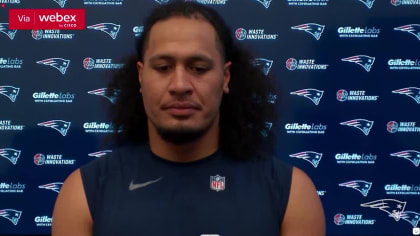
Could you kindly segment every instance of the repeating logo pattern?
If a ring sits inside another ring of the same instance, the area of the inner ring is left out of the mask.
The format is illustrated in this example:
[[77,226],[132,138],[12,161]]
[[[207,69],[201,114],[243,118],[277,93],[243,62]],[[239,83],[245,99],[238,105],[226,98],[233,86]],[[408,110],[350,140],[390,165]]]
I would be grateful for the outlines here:
[[70,60],[68,60],[61,58],[51,58],[47,59],[35,62],[38,64],[41,64],[50,66],[58,70],[62,74],[64,75],[70,63]]
[[318,167],[319,163],[321,160],[323,154],[322,153],[318,153],[313,151],[303,151],[305,152],[301,152],[289,155],[290,157],[299,158],[297,159],[302,159],[309,162],[310,163],[316,168]]
[[364,119],[353,119],[355,120],[344,121],[346,122],[342,122],[339,124],[344,125],[351,126],[358,129],[363,132],[366,136],[370,134],[369,133],[372,127],[374,122]]
[[67,133],[70,127],[71,123],[72,122],[69,122],[61,120],[49,120],[51,121],[41,122],[43,123],[38,123],[38,126],[42,126],[51,128],[57,130],[62,136],[66,136]]
[[98,23],[100,24],[90,25],[92,26],[87,26],[87,29],[91,29],[101,31],[107,34],[113,39],[115,40],[116,39],[121,26],[113,23]]
[[306,23],[308,24],[303,24],[291,27],[291,29],[293,29],[307,32],[308,33],[313,36],[316,40],[319,40],[323,31],[325,27],[325,25],[321,25],[316,23]]
[[345,187],[352,188],[358,191],[365,197],[367,196],[370,189],[373,183],[362,180],[355,180],[353,181],[346,182],[344,183],[340,183],[339,186]]
[[62,182],[53,182],[55,183],[51,183],[43,185],[38,186],[38,188],[49,190],[51,190],[55,192],[59,193],[60,190],[63,184]]
[[304,89],[292,92],[289,94],[295,95],[302,96],[307,98],[312,101],[315,105],[319,105],[319,103],[321,99],[324,92],[324,91],[308,88],[310,89]]
[[368,72],[370,72],[372,66],[375,60],[375,57],[372,57],[364,55],[356,55],[358,56],[354,56],[341,59],[343,61],[355,63],[361,66]]
[[2,148],[4,149],[0,149],[0,156],[5,158],[10,161],[13,165],[17,165],[16,164],[21,153],[21,151],[20,150],[16,150],[11,148]]
[[394,30],[400,31],[407,32],[413,35],[419,40],[420,40],[420,24],[408,24],[410,25],[406,25],[394,28]]
[[20,88],[18,88],[11,86],[0,86],[0,94],[1,94],[5,96],[11,100],[9,101],[15,102],[19,92]]
[[405,159],[411,162],[417,167],[419,166],[420,162],[420,152],[415,150],[405,150],[407,151],[402,151],[390,154],[391,156],[404,158]]
[[14,224],[12,225],[17,225],[22,214],[22,211],[20,211],[13,209],[2,209],[4,210],[0,210],[0,216],[8,220]]

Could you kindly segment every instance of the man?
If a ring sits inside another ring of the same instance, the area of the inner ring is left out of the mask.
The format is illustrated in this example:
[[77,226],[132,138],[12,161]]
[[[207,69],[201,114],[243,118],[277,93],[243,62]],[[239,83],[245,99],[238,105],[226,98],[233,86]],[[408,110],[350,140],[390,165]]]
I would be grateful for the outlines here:
[[260,132],[267,114],[265,77],[253,64],[250,56],[233,43],[230,31],[215,11],[199,4],[176,2],[156,9],[146,22],[144,33],[138,44],[138,59],[130,61],[116,77],[110,88],[122,90],[112,114],[116,130],[122,130],[119,137],[128,144],[104,158],[96,160],[72,173],[62,187],[54,208],[52,232],[53,236],[122,235],[195,235],[246,236],[250,235],[316,236],[325,235],[325,225],[322,207],[312,182],[301,170],[258,152],[258,143],[262,142]]

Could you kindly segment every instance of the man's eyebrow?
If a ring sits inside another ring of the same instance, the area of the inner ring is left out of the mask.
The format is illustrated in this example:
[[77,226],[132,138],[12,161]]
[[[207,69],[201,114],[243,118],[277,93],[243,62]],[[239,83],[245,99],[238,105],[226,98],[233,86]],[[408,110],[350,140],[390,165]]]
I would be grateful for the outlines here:
[[[196,55],[192,55],[185,58],[184,61],[188,63],[188,62],[203,61],[207,63],[212,64],[214,63],[214,61],[211,57],[201,54],[194,54]],[[153,56],[148,60],[151,62],[158,60],[163,60],[174,61],[175,59],[175,57],[170,55],[164,54],[159,54],[154,56]]]

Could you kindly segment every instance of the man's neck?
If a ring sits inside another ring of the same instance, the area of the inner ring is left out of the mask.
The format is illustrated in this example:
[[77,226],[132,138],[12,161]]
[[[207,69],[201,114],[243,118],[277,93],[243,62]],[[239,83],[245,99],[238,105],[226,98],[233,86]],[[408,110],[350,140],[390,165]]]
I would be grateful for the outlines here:
[[175,144],[169,141],[163,139],[154,128],[149,126],[149,144],[152,152],[156,155],[160,157],[171,161],[180,162],[189,162],[201,159],[206,157],[212,154],[217,151],[219,144],[219,128],[216,122],[215,127],[212,127],[200,137],[193,141],[183,144]]

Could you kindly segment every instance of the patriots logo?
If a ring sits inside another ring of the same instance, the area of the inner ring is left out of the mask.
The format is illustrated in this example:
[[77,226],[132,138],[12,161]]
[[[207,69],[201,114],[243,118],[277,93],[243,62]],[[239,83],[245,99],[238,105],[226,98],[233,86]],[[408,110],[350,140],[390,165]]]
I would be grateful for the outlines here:
[[291,27],[291,29],[300,30],[304,31],[310,34],[317,40],[319,40],[323,31],[325,27],[324,25],[320,25],[315,23],[306,23],[308,24],[304,24]]
[[358,56],[354,56],[346,58],[340,59],[343,61],[352,62],[357,64],[361,66],[368,72],[370,72],[370,70],[375,60],[375,57],[372,57],[364,55],[356,55]]
[[51,58],[47,59],[35,62],[38,64],[42,64],[54,67],[55,68],[60,71],[63,75],[65,74],[68,67],[70,63],[70,60],[68,60],[60,58]]
[[16,165],[16,164],[21,152],[20,150],[17,150],[9,148],[3,148],[5,149],[0,149],[0,156],[1,156],[7,159],[14,165]]
[[67,122],[62,120],[50,120],[52,121],[41,122],[43,123],[38,123],[38,126],[42,126],[52,128],[58,131],[62,136],[66,136],[67,132],[69,129],[71,122]]
[[406,95],[414,99],[417,103],[418,104],[420,104],[420,88],[414,87],[407,87],[409,88],[404,88],[397,90],[392,91],[392,93],[396,93]]
[[266,138],[267,137],[269,132],[271,129],[273,124],[270,122],[264,122],[265,127],[263,128],[265,129],[260,130],[260,134],[264,137]]
[[13,40],[17,31],[18,30],[9,30],[9,26],[8,28],[9,23],[0,23],[0,32],[1,32],[5,34],[12,40]]
[[339,184],[339,186],[352,188],[358,191],[365,197],[367,196],[370,189],[373,183],[361,180],[353,180],[355,181],[351,181]]
[[42,188],[45,189],[51,190],[56,192],[59,193],[61,186],[62,188],[63,183],[61,182],[54,182],[56,183],[52,183],[39,186],[38,187],[42,189]]
[[419,151],[411,150],[406,150],[408,151],[403,151],[395,153],[390,154],[391,156],[400,157],[404,158],[410,161],[417,167],[419,166],[420,162],[420,153]]
[[257,0],[257,2],[261,3],[265,8],[269,8],[270,4],[272,0]]
[[361,2],[367,7],[370,9],[371,9],[375,0],[358,0]]
[[420,40],[420,25],[418,24],[409,24],[411,25],[406,25],[394,28],[394,30],[404,31],[409,33],[417,37],[418,40]]
[[101,31],[107,33],[110,37],[111,35],[112,39],[116,39],[118,33],[120,29],[120,25],[118,25],[111,23],[98,23],[100,24],[90,25],[92,26],[87,26],[88,29],[92,29]]
[[304,89],[292,92],[289,94],[294,95],[303,96],[309,99],[316,105],[318,105],[321,99],[324,92],[316,89],[311,89],[311,88],[309,89]]
[[273,62],[273,60],[270,60],[262,58],[257,58],[253,61],[253,65],[258,68],[267,76],[272,66]]
[[371,121],[363,119],[356,119],[348,121],[339,123],[342,125],[352,126],[362,131],[366,136],[370,134],[369,133],[373,125],[374,121]]
[[55,2],[60,5],[61,8],[64,8],[65,5],[67,0],[52,0]]
[[0,86],[0,94],[1,94],[7,97],[13,102],[15,102],[15,101],[20,89],[12,86]]
[[88,154],[88,156],[97,157],[97,158],[107,155],[107,154],[112,152],[112,150],[102,150],[104,151],[100,151]]
[[161,4],[165,4],[169,2],[169,0],[154,0],[158,3]]
[[420,213],[415,212],[411,211],[405,211],[401,213],[400,218],[410,223],[413,227],[417,227],[418,223],[420,220]]
[[4,210],[0,210],[0,216],[5,218],[12,222],[15,225],[17,225],[22,213],[22,211],[18,211],[13,209],[2,209]]
[[116,101],[118,97],[120,91],[115,89],[101,88],[102,89],[91,90],[93,91],[88,91],[88,94],[90,94],[102,96],[108,99],[111,103],[115,104]]
[[323,154],[311,151],[304,151],[306,152],[302,152],[289,155],[289,157],[293,157],[303,159],[309,162],[310,162],[316,169],[321,159]]
[[382,199],[378,200],[362,204],[359,206],[366,207],[375,208],[388,213],[389,215],[395,219],[395,221],[399,221],[399,220],[401,216],[404,211],[406,204],[406,202],[402,202],[394,199]]

